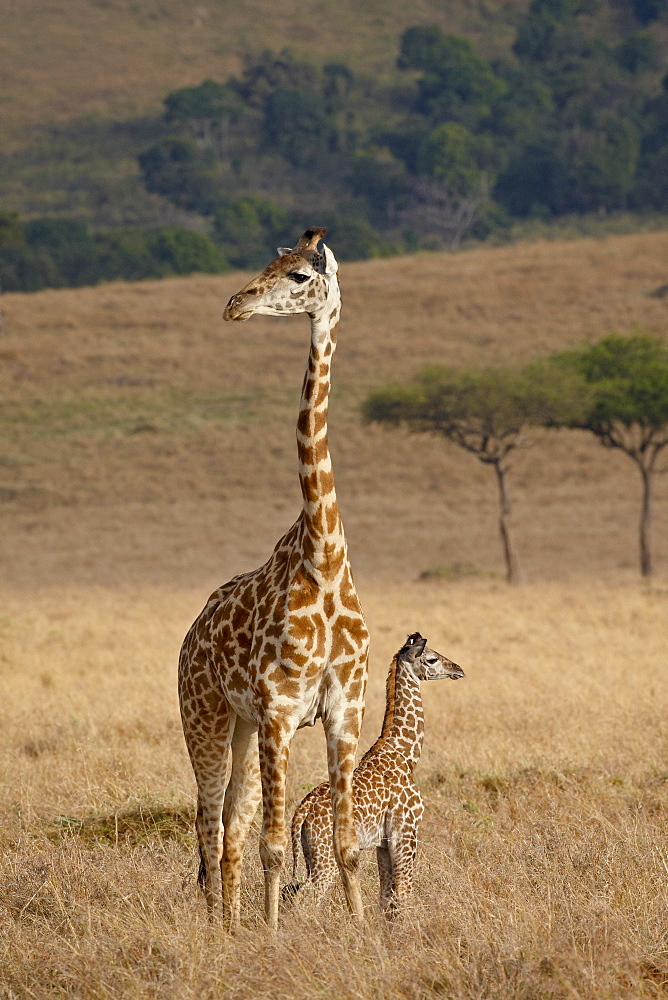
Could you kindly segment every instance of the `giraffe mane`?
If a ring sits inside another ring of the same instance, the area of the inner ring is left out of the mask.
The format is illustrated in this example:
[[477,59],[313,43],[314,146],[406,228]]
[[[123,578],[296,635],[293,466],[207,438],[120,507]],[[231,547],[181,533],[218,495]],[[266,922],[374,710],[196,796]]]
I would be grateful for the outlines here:
[[380,739],[386,738],[389,734],[394,721],[394,717],[396,694],[396,677],[398,661],[398,654],[394,654],[386,681],[386,704],[385,713],[381,730]]

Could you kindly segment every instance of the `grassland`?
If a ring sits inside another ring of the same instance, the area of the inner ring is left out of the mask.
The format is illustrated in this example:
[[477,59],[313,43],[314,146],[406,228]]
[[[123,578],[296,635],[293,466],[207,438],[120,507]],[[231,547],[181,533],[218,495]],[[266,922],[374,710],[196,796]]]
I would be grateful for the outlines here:
[[[657,477],[654,581],[638,580],[635,532],[639,492],[632,465],[576,433],[543,435],[517,457],[510,479],[522,583],[511,589],[502,582],[493,483],[479,463],[434,439],[406,436],[360,425],[357,404],[372,384],[402,377],[428,361],[507,365],[614,330],[668,332],[666,300],[648,294],[665,282],[665,233],[563,243],[547,243],[347,265],[341,274],[344,303],[330,415],[333,458],[353,564],[374,641],[362,747],[370,744],[382,720],[384,675],[391,655],[407,632],[417,629],[467,670],[465,681],[425,685],[426,747],[418,774],[426,802],[415,909],[393,927],[376,919],[373,864],[363,874],[370,922],[363,935],[349,923],[338,894],[322,908],[287,914],[274,941],[263,930],[256,828],[246,855],[243,932],[231,942],[207,926],[195,883],[194,788],[178,722],[174,673],[180,640],[211,588],[238,570],[258,564],[298,510],[293,423],[308,340],[305,321],[256,320],[244,326],[222,325],[222,307],[244,276],[205,277],[3,297],[2,369],[0,686],[0,996],[10,998],[371,998],[481,1000],[661,998],[668,989],[666,825],[668,821],[668,488],[665,474]],[[297,736],[290,770],[290,801],[325,775],[323,737],[320,728]]]

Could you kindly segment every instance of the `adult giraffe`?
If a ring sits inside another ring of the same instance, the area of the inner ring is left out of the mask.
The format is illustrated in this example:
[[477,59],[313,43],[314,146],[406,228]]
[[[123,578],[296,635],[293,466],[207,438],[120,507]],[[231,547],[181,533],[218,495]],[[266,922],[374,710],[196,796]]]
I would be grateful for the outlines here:
[[271,929],[278,924],[279,881],[286,848],[285,785],[290,745],[296,730],[322,718],[326,736],[333,818],[333,845],[349,909],[361,919],[363,912],[357,872],[359,850],[353,812],[352,775],[363,713],[369,636],[353,582],[336,496],[327,436],[330,369],[341,305],[336,260],[328,247],[316,248],[326,229],[308,229],[293,250],[279,250],[279,257],[229,301],[223,317],[242,322],[257,313],[276,316],[308,313],[311,323],[311,341],[297,424],[298,461],[303,507],[298,519],[277,544],[267,562],[254,571],[237,576],[214,592],[187,634],[182,647],[179,668],[179,695],[184,733],[198,787],[197,830],[201,856],[200,879],[211,914],[222,892],[224,921],[233,929],[239,926],[241,863],[246,836],[261,796],[263,805],[260,851],[265,880],[265,916]]

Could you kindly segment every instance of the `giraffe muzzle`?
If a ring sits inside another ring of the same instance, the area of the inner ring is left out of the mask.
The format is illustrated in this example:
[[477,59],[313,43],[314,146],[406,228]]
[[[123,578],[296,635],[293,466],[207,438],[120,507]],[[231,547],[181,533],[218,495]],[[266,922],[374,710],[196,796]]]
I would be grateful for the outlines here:
[[243,322],[248,320],[253,314],[253,310],[243,307],[247,306],[246,297],[240,294],[235,294],[229,301],[224,311],[223,316],[224,320],[229,321],[236,321]]

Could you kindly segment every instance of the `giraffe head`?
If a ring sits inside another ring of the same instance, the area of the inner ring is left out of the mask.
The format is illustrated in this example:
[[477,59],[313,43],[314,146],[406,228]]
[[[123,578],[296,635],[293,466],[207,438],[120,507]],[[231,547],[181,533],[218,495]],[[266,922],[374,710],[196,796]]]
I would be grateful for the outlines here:
[[305,313],[315,317],[338,308],[340,301],[337,276],[338,266],[333,254],[323,243],[320,251],[317,245],[327,232],[326,228],[310,228],[302,236],[294,248],[279,248],[279,256],[229,300],[223,315],[225,320],[244,321],[257,314],[281,316]]
[[413,671],[419,680],[429,680],[449,678],[455,680],[464,676],[464,672],[461,667],[441,654],[427,647],[426,640],[417,632],[408,636],[407,640],[397,654],[397,663],[406,663]]

